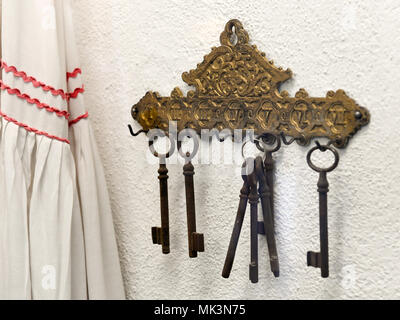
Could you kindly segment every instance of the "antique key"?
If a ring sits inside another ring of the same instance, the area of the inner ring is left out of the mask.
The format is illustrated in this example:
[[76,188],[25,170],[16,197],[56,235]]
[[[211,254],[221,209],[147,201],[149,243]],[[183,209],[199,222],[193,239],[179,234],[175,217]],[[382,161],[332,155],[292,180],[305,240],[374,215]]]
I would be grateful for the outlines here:
[[250,189],[248,182],[248,178],[247,171],[248,167],[247,165],[252,159],[246,159],[242,166],[242,173],[243,185],[240,191],[240,199],[236,217],[229,245],[228,250],[223,269],[222,274],[223,278],[229,278],[235,256],[236,251],[239,238],[247,206]]
[[249,267],[249,277],[252,283],[258,282],[258,209],[259,197],[257,189],[257,178],[254,168],[253,171],[248,177],[248,181],[250,192],[248,198],[250,205],[250,225],[251,235],[250,239],[251,253],[251,261]]
[[[274,222],[274,182],[273,178],[274,170],[274,162],[272,154],[277,151],[281,148],[281,137],[266,133],[260,136],[261,140],[266,144],[271,145],[276,143],[276,146],[272,149],[267,149],[261,146],[259,140],[256,140],[256,145],[259,150],[265,153],[264,166],[265,173],[267,184],[269,188],[269,195],[271,210],[271,215]],[[282,134],[283,143],[288,144],[293,143],[294,139],[290,142],[287,142],[286,138]]]
[[[256,160],[256,172],[258,172],[258,177],[260,184],[259,190],[263,211],[264,229],[266,236],[270,260],[271,271],[272,271],[275,277],[279,277],[279,264],[278,255],[276,247],[275,235],[274,206],[274,182],[273,178],[274,170],[274,161],[272,155],[274,153],[281,149],[281,137],[266,133],[258,137],[267,145],[271,145],[276,144],[274,148],[270,149],[265,148],[260,144],[260,140],[256,140],[256,145],[259,150],[265,153],[264,165],[263,167],[261,159]],[[287,143],[283,136],[284,142]],[[270,201],[266,201],[265,197]],[[262,173],[265,173],[264,177]]]
[[[190,160],[184,165],[183,169],[183,173],[185,177],[185,186],[186,198],[187,216],[188,238],[189,253],[189,257],[197,257],[197,252],[204,252],[204,234],[196,232],[195,202],[194,191],[194,181],[193,183],[194,168]],[[188,152],[187,154],[188,158],[190,155]]]
[[158,176],[160,188],[160,200],[161,222],[161,227],[152,227],[152,238],[153,244],[157,244],[162,246],[162,253],[166,254],[170,253],[169,230],[169,219],[168,196],[168,170],[166,166],[166,159],[175,151],[175,145],[174,140],[168,137],[170,140],[170,149],[167,154],[161,155],[156,152],[153,145],[153,139],[149,138],[149,147],[154,156],[159,157],[159,168],[158,170],[159,176]]
[[[266,150],[265,152],[264,167],[266,179],[267,184],[269,188],[269,196],[271,209],[271,213],[273,221],[274,221],[274,182],[273,178],[274,166],[274,161],[272,155],[272,153],[276,151],[277,150]],[[279,147],[280,149],[280,145],[279,143]]]
[[[321,270],[321,275],[324,279],[329,276],[329,265],[328,242],[328,218],[327,195],[329,189],[329,185],[326,173],[334,170],[337,166],[339,161],[339,157],[338,153],[335,149],[328,145],[321,146],[317,140],[317,145],[310,150],[307,155],[307,163],[314,171],[319,172],[319,179],[317,184],[319,196],[319,213],[320,235],[320,252],[307,251],[307,265],[322,269]],[[329,168],[321,168],[314,165],[311,160],[311,155],[316,149],[324,152],[329,149],[334,155],[334,162]]]
[[162,164],[160,160],[160,166],[158,171],[159,175],[158,177],[160,186],[160,198],[161,220],[161,228],[157,227],[152,227],[152,239],[154,244],[162,245],[162,253],[166,254],[170,253],[169,234],[169,219],[168,196],[168,185],[167,181],[168,177],[168,170],[166,164]]
[[258,188],[259,195],[261,202],[264,224],[260,223],[264,228],[264,232],[266,235],[269,254],[270,258],[270,262],[271,270],[275,277],[279,277],[279,263],[276,245],[275,237],[274,224],[274,220],[272,214],[271,192],[270,187],[267,182],[266,174],[264,169],[262,157],[258,156],[255,160],[255,170],[259,184],[259,190]]
[[[178,149],[179,153],[185,161],[185,165],[183,167],[183,174],[185,178],[186,209],[187,213],[188,244],[189,253],[189,257],[193,258],[196,257],[198,252],[204,252],[204,234],[196,232],[195,198],[194,191],[194,183],[193,179],[194,173],[194,167],[191,161],[196,154],[199,146],[199,142],[197,138],[190,135],[183,131],[178,138]],[[189,152],[183,153],[182,148],[182,140],[184,136],[192,138],[194,144],[192,153]]]

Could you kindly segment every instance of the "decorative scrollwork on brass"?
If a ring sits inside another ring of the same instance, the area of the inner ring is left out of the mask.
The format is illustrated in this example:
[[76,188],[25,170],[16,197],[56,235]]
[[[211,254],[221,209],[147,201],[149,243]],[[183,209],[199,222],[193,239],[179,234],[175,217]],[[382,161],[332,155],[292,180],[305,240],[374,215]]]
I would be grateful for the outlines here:
[[168,132],[168,122],[172,120],[177,122],[178,129],[191,128],[200,133],[202,129],[254,129],[256,136],[264,133],[283,134],[295,138],[303,144],[308,144],[311,139],[317,137],[327,137],[338,147],[344,147],[350,138],[363,126],[369,123],[370,115],[367,109],[361,107],[342,90],[328,92],[326,97],[310,97],[304,89],[300,89],[294,97],[290,97],[287,91],[280,92],[279,85],[291,78],[292,74],[291,69],[283,70],[265,57],[265,53],[259,51],[255,45],[249,45],[249,38],[240,21],[235,19],[228,22],[220,37],[221,46],[212,48],[212,52],[204,57],[204,61],[193,70],[182,73],[182,79],[189,85],[195,87],[195,90],[189,91],[186,98],[178,87],[173,90],[170,97],[161,97],[158,93],[148,92],[132,109],[132,115],[146,131],[156,127]]

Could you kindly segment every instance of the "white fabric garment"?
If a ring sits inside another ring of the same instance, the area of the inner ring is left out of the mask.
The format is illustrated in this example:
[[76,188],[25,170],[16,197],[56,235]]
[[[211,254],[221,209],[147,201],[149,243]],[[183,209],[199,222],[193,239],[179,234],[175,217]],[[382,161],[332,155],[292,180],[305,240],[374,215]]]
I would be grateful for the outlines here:
[[85,107],[81,73],[73,31],[73,24],[70,0],[2,0],[1,56],[0,143],[0,299],[125,299],[112,218],[104,174]]

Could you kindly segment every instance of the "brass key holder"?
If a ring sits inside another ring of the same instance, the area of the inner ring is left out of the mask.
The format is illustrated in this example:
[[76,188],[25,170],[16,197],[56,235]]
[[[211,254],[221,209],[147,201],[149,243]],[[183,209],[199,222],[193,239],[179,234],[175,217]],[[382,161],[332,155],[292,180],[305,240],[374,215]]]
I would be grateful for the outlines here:
[[[241,23],[235,19],[229,21],[220,37],[221,46],[212,48],[211,53],[205,56],[203,61],[196,69],[182,74],[182,78],[187,84],[196,88],[184,97],[179,87],[173,90],[170,97],[162,97],[156,92],[148,92],[132,109],[132,117],[139,122],[144,131],[155,128],[168,132],[168,121],[176,121],[178,130],[190,127],[200,134],[201,129],[253,129],[257,136],[267,132],[276,135],[283,134],[297,139],[300,144],[307,145],[314,137],[325,137],[334,142],[335,147],[345,147],[349,140],[360,128],[368,123],[370,118],[368,110],[360,106],[342,90],[328,92],[326,97],[310,97],[304,89],[300,89],[294,97],[290,97],[287,91],[280,92],[279,85],[292,77],[291,70],[278,67],[253,45],[249,45],[249,38]],[[235,43],[231,38],[236,38]]]
[[[135,136],[142,132],[147,132],[151,129],[160,129],[168,135],[169,121],[175,121],[178,131],[189,128],[200,134],[202,129],[216,129],[220,131],[226,129],[253,130],[256,138],[268,134],[282,140],[286,144],[296,141],[300,145],[308,145],[313,138],[323,137],[329,140],[328,145],[343,149],[348,143],[350,138],[362,127],[369,123],[370,115],[367,109],[360,106],[342,90],[328,91],[325,97],[310,97],[305,89],[300,89],[293,98],[285,91],[280,91],[280,85],[292,77],[292,70],[278,67],[253,45],[249,45],[249,36],[239,20],[233,19],[228,22],[220,37],[220,47],[213,47],[211,51],[195,69],[182,74],[183,81],[194,88],[185,97],[177,86],[168,97],[162,97],[156,92],[148,92],[131,110],[132,116],[143,128],[135,134],[129,125],[130,133]],[[195,232],[194,205],[191,164],[186,163],[185,171],[188,217],[189,251],[191,256],[196,256],[195,249],[203,250],[203,237]],[[271,153],[267,153],[264,164],[269,191],[261,174],[261,193],[268,221],[274,221],[272,189]],[[327,269],[327,253],[321,260],[321,254],[309,253],[307,264]],[[237,223],[241,224],[247,196],[242,196]],[[233,257],[237,242],[232,240],[228,256]],[[327,250],[327,231],[324,231],[322,252]],[[225,269],[226,276],[232,265],[233,261],[230,257]],[[255,180],[253,175],[252,180],[246,179],[242,192],[248,189],[248,183]],[[271,260],[273,268],[278,275],[278,261]],[[272,245],[270,255],[275,258],[275,250]],[[325,224],[323,211],[321,211],[321,223]],[[158,244],[161,237],[153,231]],[[267,196],[271,207],[270,213],[267,204]],[[322,198],[327,194],[320,188]],[[256,198],[254,192],[253,203]],[[274,242],[271,237],[270,244]],[[286,137],[291,137],[289,142]]]

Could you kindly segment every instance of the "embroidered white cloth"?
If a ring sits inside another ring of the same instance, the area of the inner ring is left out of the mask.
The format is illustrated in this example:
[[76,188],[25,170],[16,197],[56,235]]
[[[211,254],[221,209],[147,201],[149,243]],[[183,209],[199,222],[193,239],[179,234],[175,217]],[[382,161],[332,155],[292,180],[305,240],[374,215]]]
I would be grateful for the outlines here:
[[0,141],[0,299],[121,299],[125,298],[109,200],[104,175],[84,101],[82,78],[73,31],[73,24],[70,0],[2,0],[1,58]]

